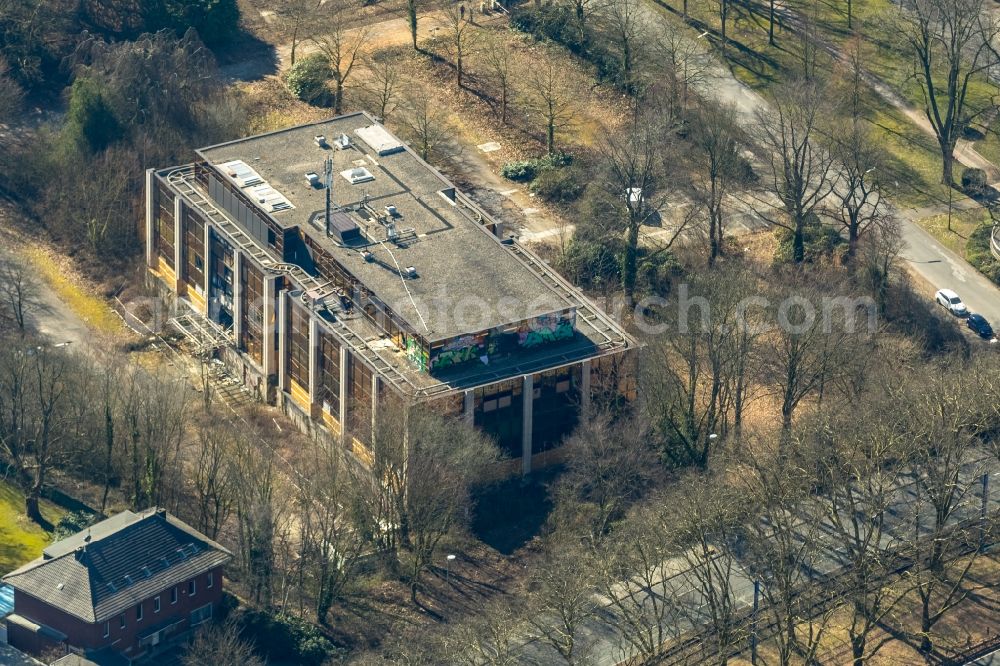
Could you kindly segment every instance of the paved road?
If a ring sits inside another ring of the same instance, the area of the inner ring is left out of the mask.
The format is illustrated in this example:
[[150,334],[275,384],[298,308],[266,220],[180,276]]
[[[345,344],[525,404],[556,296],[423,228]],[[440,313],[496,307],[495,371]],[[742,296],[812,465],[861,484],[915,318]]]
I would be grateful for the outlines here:
[[[36,278],[37,288],[31,298],[32,303],[27,312],[27,318],[30,325],[54,344],[70,343],[74,349],[83,350],[103,349],[101,341],[84,321],[44,282],[40,278]],[[18,260],[19,256],[12,246],[10,232],[0,232],[0,261]]]
[[953,289],[964,301],[972,312],[980,313],[990,321],[995,328],[1000,328],[1000,289],[959,256],[942,245],[920,226],[911,220],[902,226],[902,236],[906,246],[902,255],[922,278],[926,280],[933,290],[944,288]]

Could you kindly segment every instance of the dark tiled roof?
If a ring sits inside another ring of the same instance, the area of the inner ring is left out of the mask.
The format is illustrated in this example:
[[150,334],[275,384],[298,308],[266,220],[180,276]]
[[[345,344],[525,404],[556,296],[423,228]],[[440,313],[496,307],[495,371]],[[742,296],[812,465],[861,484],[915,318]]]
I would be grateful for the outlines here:
[[102,622],[145,599],[173,586],[228,562],[232,554],[220,545],[163,511],[151,509],[137,514],[126,511],[48,547],[40,558],[4,576],[3,580],[16,589],[90,623]]

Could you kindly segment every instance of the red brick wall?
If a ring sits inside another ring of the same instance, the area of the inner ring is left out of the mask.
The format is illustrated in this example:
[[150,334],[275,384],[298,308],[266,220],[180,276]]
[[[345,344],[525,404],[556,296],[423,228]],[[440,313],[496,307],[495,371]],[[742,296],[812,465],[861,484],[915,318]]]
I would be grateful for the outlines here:
[[[208,573],[195,577],[196,587],[193,597],[188,594],[188,580],[178,585],[177,603],[171,604],[171,592],[169,588],[143,601],[143,620],[137,620],[137,604],[125,610],[125,628],[121,627],[120,616],[111,617],[109,624],[110,634],[104,638],[104,623],[89,624],[15,589],[15,613],[39,624],[44,624],[67,635],[67,645],[87,649],[96,649],[111,645],[118,651],[130,655],[139,654],[144,649],[139,646],[138,634],[173,619],[183,619],[184,623],[173,630],[184,631],[190,612],[209,603],[217,604],[222,595],[222,568],[212,570],[213,588],[207,588]],[[37,654],[38,648],[20,631],[14,631],[10,638],[10,644],[19,649]],[[160,613],[154,612],[154,596],[160,596]]]

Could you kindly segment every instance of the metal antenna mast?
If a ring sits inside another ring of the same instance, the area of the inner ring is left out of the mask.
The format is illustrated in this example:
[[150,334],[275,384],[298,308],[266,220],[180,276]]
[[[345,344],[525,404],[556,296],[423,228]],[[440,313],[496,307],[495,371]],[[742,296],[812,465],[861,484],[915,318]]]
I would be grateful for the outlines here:
[[327,157],[324,164],[325,204],[325,227],[327,236],[331,235],[331,223],[330,218],[333,163],[332,157]]

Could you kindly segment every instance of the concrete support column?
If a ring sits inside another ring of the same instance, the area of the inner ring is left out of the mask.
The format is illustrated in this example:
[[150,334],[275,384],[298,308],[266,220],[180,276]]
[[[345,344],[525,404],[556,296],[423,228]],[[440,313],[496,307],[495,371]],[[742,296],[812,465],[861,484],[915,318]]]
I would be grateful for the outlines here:
[[320,340],[319,325],[315,314],[311,314],[309,322],[309,383],[308,388],[310,405],[316,404],[319,393],[318,391],[319,383],[319,344]]
[[[243,313],[242,293],[243,263],[242,252],[239,250],[234,250],[233,299],[233,332],[234,340],[238,348],[243,348],[241,343],[243,336]],[[208,252],[206,248],[205,268],[206,276],[208,273],[208,267],[207,258]]]
[[275,278],[264,273],[263,281],[262,328],[262,363],[264,375],[268,377],[276,372],[274,357],[275,324],[274,320],[275,304]]
[[183,199],[179,196],[175,196],[174,203],[174,271],[176,279],[175,291],[180,292],[181,285],[183,281],[183,242],[184,238],[182,221],[183,209]]
[[145,174],[145,211],[146,233],[146,262],[148,267],[155,268],[158,263],[156,250],[154,246],[155,230],[154,225],[156,221],[158,211],[154,210],[154,188],[156,183],[153,169],[148,169]]
[[474,390],[467,390],[464,394],[464,400],[463,417],[469,425],[474,425],[474,420],[475,398]]
[[281,391],[289,391],[289,385],[287,363],[288,348],[289,342],[288,337],[289,306],[290,308],[288,292],[284,290],[278,298],[278,312],[277,321],[278,343],[278,359],[277,363],[278,373],[278,386]]
[[581,382],[580,391],[581,413],[585,414],[589,413],[591,401],[591,362],[588,358],[581,363]]
[[200,287],[205,290],[205,314],[208,314],[208,298],[212,288],[212,262],[208,260],[212,255],[212,225],[205,219],[205,236],[202,240],[204,249],[201,254],[205,255],[201,259],[201,271],[205,278],[204,282]]
[[379,381],[378,376],[373,370],[371,381],[371,435],[369,444],[374,450],[374,442],[376,435],[376,430],[378,407],[378,395]]
[[338,417],[341,425],[341,441],[342,445],[346,445],[347,441],[347,402],[349,393],[347,384],[348,380],[348,364],[351,358],[345,346],[340,346],[340,358],[339,369],[340,379],[339,383],[340,389],[340,405]]
[[533,375],[525,375],[523,381],[523,386],[522,395],[523,401],[522,446],[522,474],[526,475],[531,472],[533,413]]

